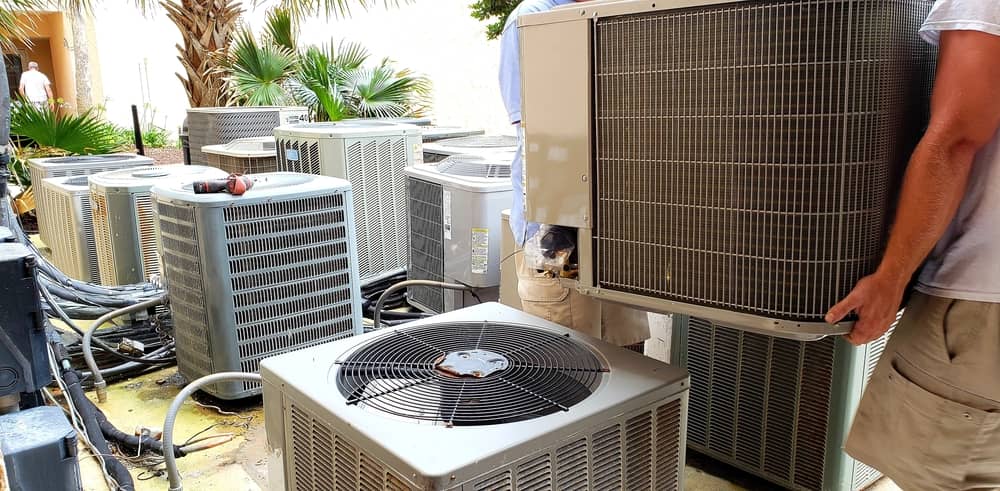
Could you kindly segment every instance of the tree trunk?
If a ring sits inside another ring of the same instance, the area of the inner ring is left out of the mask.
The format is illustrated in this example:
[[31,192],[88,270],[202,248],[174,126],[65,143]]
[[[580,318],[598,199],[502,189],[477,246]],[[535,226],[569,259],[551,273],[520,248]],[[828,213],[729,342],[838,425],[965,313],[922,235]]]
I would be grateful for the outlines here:
[[225,105],[227,98],[224,89],[224,74],[217,69],[219,58],[229,46],[240,15],[243,11],[239,1],[217,0],[164,0],[161,4],[166,11],[168,17],[178,28],[182,36],[183,44],[177,46],[179,53],[178,58],[184,68],[185,74],[177,74],[187,93],[191,107],[205,107]]
[[89,41],[87,37],[85,16],[81,6],[71,9],[70,15],[73,40],[73,48],[75,71],[76,107],[77,113],[82,114],[93,106],[89,58]]

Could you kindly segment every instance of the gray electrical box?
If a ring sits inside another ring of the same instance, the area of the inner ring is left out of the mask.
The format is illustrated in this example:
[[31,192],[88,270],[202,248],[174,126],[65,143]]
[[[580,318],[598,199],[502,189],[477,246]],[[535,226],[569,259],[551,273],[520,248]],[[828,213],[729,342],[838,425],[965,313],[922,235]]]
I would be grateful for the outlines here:
[[0,311],[0,397],[34,392],[51,382],[47,358],[46,339],[36,280],[36,258],[24,245],[17,243],[0,243]]
[[0,450],[2,454],[4,471],[0,487],[12,491],[65,491],[82,489],[77,454],[77,436],[59,407],[44,406],[0,416]]

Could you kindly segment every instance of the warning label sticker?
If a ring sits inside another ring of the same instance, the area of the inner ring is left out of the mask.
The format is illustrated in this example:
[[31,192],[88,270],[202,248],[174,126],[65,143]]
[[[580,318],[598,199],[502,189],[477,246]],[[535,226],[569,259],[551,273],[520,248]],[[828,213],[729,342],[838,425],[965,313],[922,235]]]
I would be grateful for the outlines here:
[[487,274],[489,266],[489,230],[485,228],[473,228],[471,232],[471,247],[472,251],[471,262],[471,272],[474,274]]

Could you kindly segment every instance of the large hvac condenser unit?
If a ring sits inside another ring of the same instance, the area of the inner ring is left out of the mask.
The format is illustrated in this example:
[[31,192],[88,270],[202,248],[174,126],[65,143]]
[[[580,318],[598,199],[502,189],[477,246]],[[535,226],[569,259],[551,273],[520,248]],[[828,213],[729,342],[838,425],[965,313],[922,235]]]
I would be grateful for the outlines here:
[[[174,324],[179,373],[191,380],[213,373],[229,371],[256,372],[261,359],[360,333],[362,329],[360,295],[350,186],[346,181],[329,177],[292,173],[255,174],[255,186],[240,197],[227,194],[194,194],[190,185],[154,187],[152,192],[160,230],[163,266]],[[237,382],[215,384],[205,390],[218,398],[235,399],[259,393],[259,384]]]
[[407,263],[406,210],[406,179],[403,171],[407,166],[422,163],[420,130],[416,126],[380,121],[355,120],[332,123],[314,123],[284,126],[274,130],[277,145],[279,170],[332,176],[350,181],[353,189],[353,201],[357,226],[357,234],[361,279],[367,279],[405,268]]
[[[406,169],[409,224],[409,254],[408,279],[441,281],[474,287],[482,301],[495,301],[499,299],[500,271],[501,214],[512,202],[512,190],[510,177],[511,161],[503,158],[471,155],[452,156],[439,163],[413,166]],[[425,286],[408,288],[408,303],[426,312],[441,313],[461,308],[473,301],[469,293]]]
[[219,168],[231,174],[251,174],[277,171],[277,156],[275,140],[273,136],[265,136],[252,138],[240,138],[224,144],[204,146],[201,151],[205,154],[208,165]]
[[[89,175],[117,169],[153,165],[154,161],[150,158],[134,154],[88,155],[29,159],[28,164],[30,176],[33,183],[41,183],[43,179],[56,177]],[[50,223],[55,223],[61,220],[59,216],[52,218],[49,212],[53,205],[49,203],[45,190],[40,185],[36,184],[34,190],[37,211],[36,215],[40,237],[51,249],[53,238],[49,233]]]
[[505,135],[474,135],[455,138],[445,139],[426,144],[423,148],[423,158],[425,163],[435,163],[451,156],[473,154],[477,155],[492,154],[509,154],[509,158],[513,160],[513,154],[517,148],[517,137]]
[[766,479],[787,489],[807,491],[861,491],[882,476],[877,471],[849,457],[842,448],[862,394],[887,343],[888,335],[862,347],[854,347],[841,337],[829,337],[813,342],[803,342],[724,327],[704,319],[674,315],[671,345],[671,364],[689,369],[691,380],[687,441],[690,448]]
[[153,185],[189,184],[197,180],[225,178],[227,174],[223,171],[212,167],[189,165],[169,165],[165,166],[145,167],[106,172],[90,176],[89,183],[92,208],[95,247],[100,273],[100,283],[104,285],[125,285],[147,282],[151,276],[162,274],[158,246],[159,235],[150,192]]
[[40,180],[37,188],[42,190],[46,197],[45,206],[50,221],[48,223],[53,265],[68,276],[84,282],[99,283],[100,279],[99,264],[96,251],[93,221],[87,176],[68,176]]
[[274,129],[278,126],[308,121],[308,109],[304,107],[205,107],[187,109],[188,139],[192,164],[208,164],[207,157],[201,148],[207,145],[224,144],[239,138],[271,136]]
[[769,0],[738,2],[712,0],[585,2],[520,18],[521,54],[528,220],[578,228],[579,288],[586,293],[653,311],[686,313],[744,329],[806,339],[847,332],[850,322],[831,327],[823,321],[824,313],[879,264],[904,167],[926,123],[936,52],[917,35],[933,0]]
[[688,377],[684,371],[494,303],[489,303],[263,361],[262,365],[267,443],[273,458],[269,476],[274,489],[504,490],[581,489],[670,491],[682,489]]

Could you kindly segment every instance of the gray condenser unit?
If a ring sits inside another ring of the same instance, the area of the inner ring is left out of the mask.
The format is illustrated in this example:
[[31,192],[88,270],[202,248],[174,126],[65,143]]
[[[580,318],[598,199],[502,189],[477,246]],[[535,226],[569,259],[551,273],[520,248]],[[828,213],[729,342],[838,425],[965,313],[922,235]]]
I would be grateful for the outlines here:
[[933,4],[933,0],[872,0],[762,1],[671,0],[576,3],[545,13],[522,16],[520,24],[528,220],[577,228],[580,266],[579,288],[586,293],[652,311],[690,314],[740,328],[807,340],[848,331],[850,321],[834,327],[823,322],[826,311],[878,265],[907,161],[925,126],[936,54],[917,32]]
[[688,369],[691,377],[687,441],[690,448],[770,481],[786,489],[806,491],[861,491],[881,477],[880,473],[849,456],[841,449],[863,392],[887,343],[889,335],[862,347],[854,347],[841,337],[828,337],[818,341],[804,342],[724,327],[702,318],[674,316],[671,344],[671,364]]
[[188,141],[191,164],[208,164],[207,157],[201,148],[207,145],[224,144],[239,138],[271,136],[275,127],[308,121],[308,109],[304,107],[209,107],[187,109]]
[[269,475],[273,489],[298,490],[313,489],[513,491],[540,490],[638,490],[675,491],[683,489],[688,378],[687,372],[495,303],[488,303],[396,327],[262,361],[267,444],[272,457]]
[[264,136],[251,138],[240,138],[224,144],[203,146],[202,151],[205,155],[208,165],[219,168],[231,174],[251,174],[277,171],[277,156],[275,140],[273,136]]
[[89,195],[93,220],[94,245],[100,273],[100,283],[104,285],[125,285],[143,283],[162,272],[158,248],[159,235],[150,190],[155,185],[172,184],[189,184],[197,180],[226,178],[226,172],[212,167],[189,165],[165,165],[111,171],[93,175],[89,179]]
[[450,156],[461,155],[509,154],[512,160],[517,147],[517,137],[508,135],[474,135],[468,136],[438,140],[423,146],[423,159],[425,163],[434,163],[439,162]]
[[[255,186],[240,197],[227,194],[194,194],[190,185],[154,187],[152,193],[160,231],[163,268],[173,315],[179,373],[190,379],[225,371],[257,372],[260,359],[360,333],[362,329],[359,278],[350,185],[345,180],[297,173],[254,174]],[[236,382],[216,384],[205,390],[218,398],[233,399],[258,394],[259,384]]]
[[50,233],[50,228],[60,220],[59,216],[52,217],[50,211],[53,205],[49,201],[45,190],[39,185],[46,178],[89,175],[116,169],[154,165],[153,159],[135,154],[120,153],[122,154],[89,155],[28,159],[29,172],[32,182],[36,183],[34,187],[39,235],[43,242],[51,248],[53,239]]
[[[407,168],[407,208],[409,216],[409,254],[408,279],[441,281],[475,287],[482,302],[499,300],[500,270],[501,214],[512,202],[512,189],[510,177],[511,161],[501,156],[458,155],[436,164],[417,165]],[[468,292],[425,286],[408,288],[407,299],[410,304],[426,312],[441,313],[464,307],[475,302]]]
[[277,145],[279,170],[323,175],[349,180],[353,191],[353,203],[357,225],[360,272],[363,281],[406,268],[407,259],[406,212],[406,185],[405,168],[422,162],[420,131],[416,126],[379,120],[348,120],[339,122],[311,123],[282,126],[274,130]]

